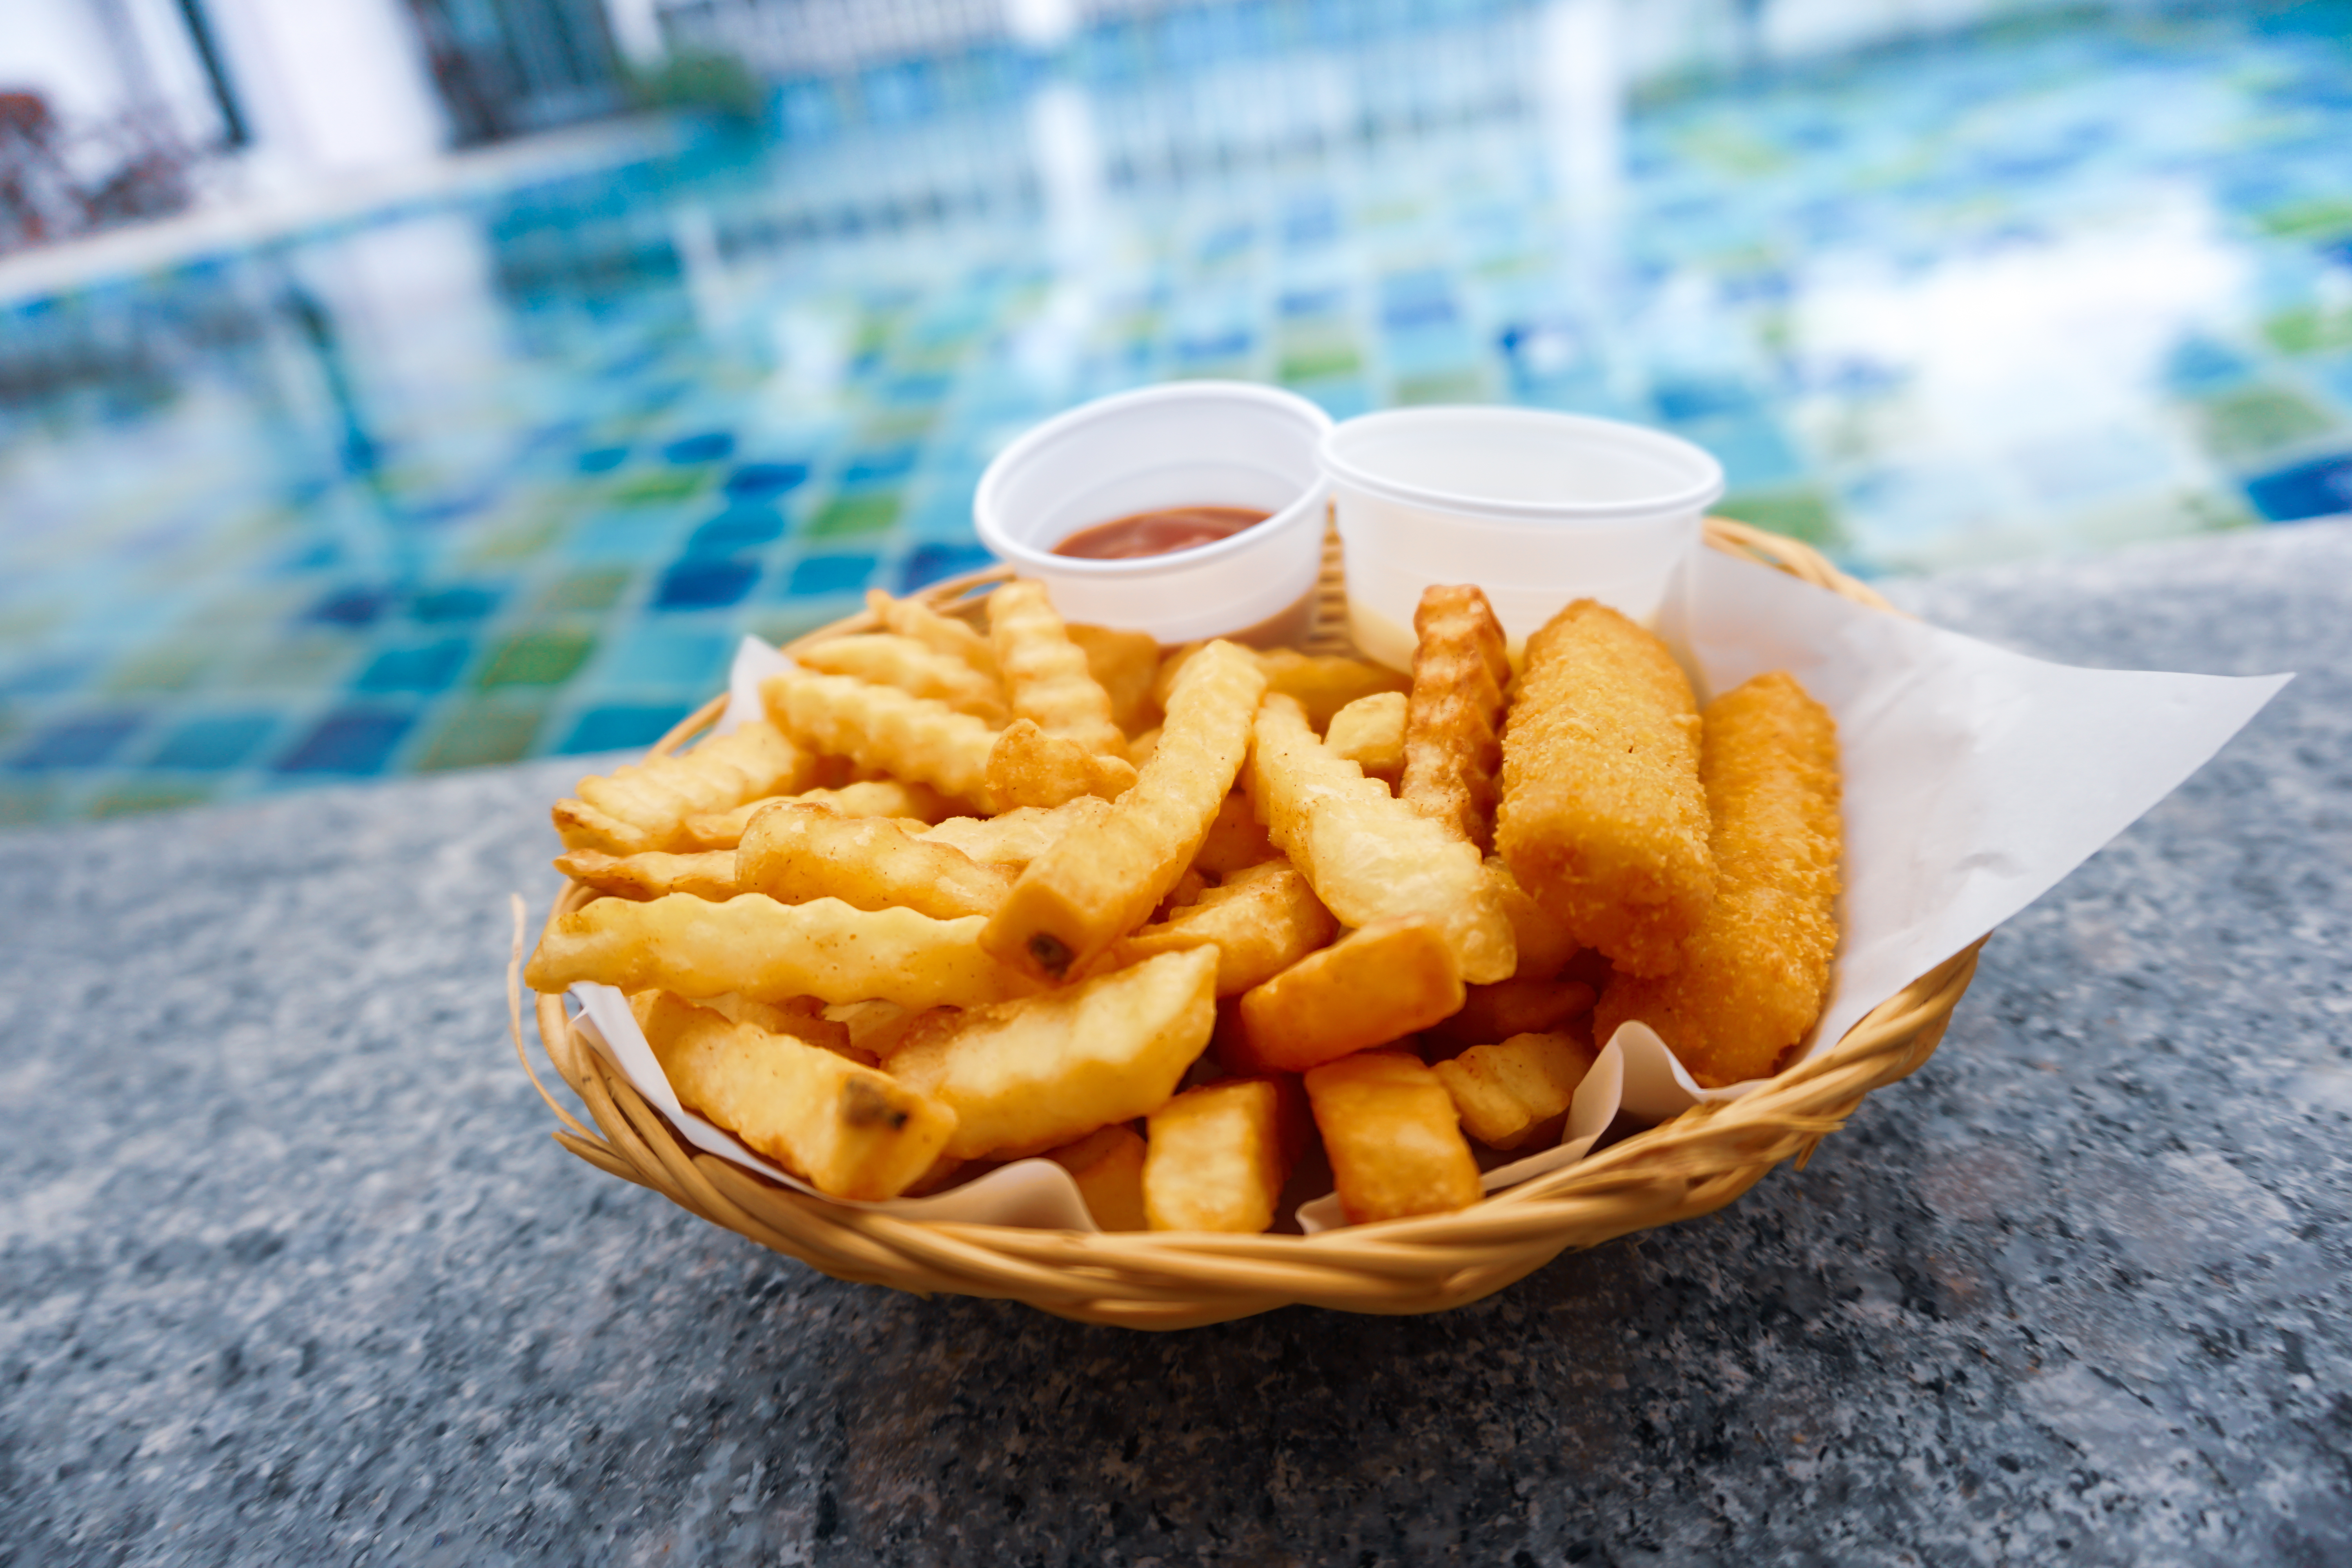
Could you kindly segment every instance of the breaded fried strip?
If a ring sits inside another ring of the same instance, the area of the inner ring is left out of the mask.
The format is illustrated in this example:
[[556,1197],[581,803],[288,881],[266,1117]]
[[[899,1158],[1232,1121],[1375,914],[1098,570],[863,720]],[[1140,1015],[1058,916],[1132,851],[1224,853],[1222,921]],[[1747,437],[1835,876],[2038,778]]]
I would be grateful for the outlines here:
[[526,984],[541,993],[560,992],[578,982],[597,982],[630,992],[657,988],[692,998],[737,992],[765,1002],[812,994],[830,1003],[881,999],[908,1007],[971,1006],[1024,994],[1029,986],[979,951],[980,916],[940,921],[903,908],[867,912],[832,899],[789,906],[758,894],[740,894],[721,903],[676,894],[642,903],[606,898],[559,917],[546,931],[525,973]]
[[991,818],[959,816],[946,818],[917,836],[926,841],[951,846],[979,862],[1018,868],[1037,858],[1062,837],[1081,826],[1097,822],[1111,810],[1111,802],[1096,796],[1082,795],[1053,808],[1018,806]]
[[573,850],[553,861],[554,868],[574,880],[608,895],[640,900],[677,893],[719,901],[736,893],[734,853],[726,850],[687,854],[651,852],[619,858],[596,850]]
[[856,782],[835,789],[809,789],[793,795],[767,796],[745,803],[727,812],[697,815],[687,819],[686,833],[696,848],[709,850],[735,848],[753,815],[779,800],[825,806],[845,816],[877,816],[917,820],[928,824],[943,820],[952,812],[949,802],[929,786],[887,779]]
[[986,786],[988,762],[999,733],[982,721],[934,700],[845,677],[794,671],[771,676],[761,686],[761,696],[775,724],[809,750],[849,758],[857,764],[935,787],[948,795],[982,805],[992,805]]
[[1030,974],[1057,981],[1143,922],[1185,872],[1235,781],[1249,747],[1250,723],[1265,689],[1265,677],[1247,651],[1237,645],[1216,641],[1193,660],[1171,695],[1161,740],[1137,782],[1098,823],[1073,831],[1031,864],[981,939],[986,950]]
[[1599,949],[1622,971],[1644,974],[1668,973],[1679,963],[1681,944],[1698,924],[1715,890],[1706,802],[1698,779],[1699,721],[1687,679],[1662,642],[1613,609],[1588,598],[1568,605],[1528,642],[1527,664],[1503,740],[1504,774],[1496,844],[1519,884],[1581,944]]
[[1489,856],[1484,865],[1513,931],[1517,952],[1517,974],[1539,978],[1556,975],[1582,948],[1561,922],[1547,912],[1521,888],[1500,856]]
[[1309,729],[1301,704],[1287,696],[1268,695],[1257,714],[1246,778],[1250,799],[1275,841],[1307,877],[1318,897],[1344,926],[1361,927],[1380,921],[1426,918],[1442,925],[1464,981],[1485,984],[1511,975],[1517,963],[1514,934],[1475,848],[1391,796],[1378,782],[1365,779],[1357,764],[1330,755]]
[[688,847],[684,824],[688,816],[728,809],[748,799],[792,792],[810,782],[816,758],[770,723],[754,720],[724,735],[709,737],[685,752],[618,767],[612,775],[583,778],[577,787],[578,798],[559,801],[553,809],[553,823],[567,849],[596,849],[621,856]]
[[866,604],[887,632],[915,639],[939,652],[953,657],[992,680],[1000,679],[997,662],[989,638],[961,619],[938,613],[918,600],[895,598],[879,589],[867,590]]
[[789,904],[832,897],[868,910],[901,906],[940,920],[994,913],[1010,889],[1013,879],[1001,868],[981,865],[946,844],[922,842],[888,817],[845,817],[820,805],[779,801],[754,816],[735,855],[734,882],[742,891],[762,893]]
[[1638,1018],[1657,1031],[1702,1086],[1719,1087],[1769,1075],[1819,1016],[1838,936],[1835,913],[1842,847],[1841,787],[1835,721],[1784,671],[1758,676],[1712,702],[1706,710],[1700,770],[1712,822],[1717,887],[1714,901],[1684,949],[1683,965],[1665,978],[1645,980],[1622,974],[1605,989],[1596,1010],[1596,1039],[1605,1044],[1620,1023]]
[[1433,584],[1424,590],[1415,613],[1416,644],[1398,796],[1429,817],[1449,826],[1485,853],[1492,847],[1493,816],[1501,756],[1500,732],[1511,672],[1503,632],[1483,592],[1475,586]]
[[940,652],[916,639],[892,633],[835,637],[796,652],[796,661],[819,672],[851,676],[870,683],[892,686],[916,696],[932,699],[1000,729],[1011,717],[999,682],[950,654]]
[[1086,654],[1071,638],[1040,584],[1016,580],[1000,586],[987,598],[992,643],[1013,715],[1034,721],[1049,735],[1074,742],[1091,752],[1125,762],[1129,757],[1125,736],[1114,721],[1112,700],[1093,674]]

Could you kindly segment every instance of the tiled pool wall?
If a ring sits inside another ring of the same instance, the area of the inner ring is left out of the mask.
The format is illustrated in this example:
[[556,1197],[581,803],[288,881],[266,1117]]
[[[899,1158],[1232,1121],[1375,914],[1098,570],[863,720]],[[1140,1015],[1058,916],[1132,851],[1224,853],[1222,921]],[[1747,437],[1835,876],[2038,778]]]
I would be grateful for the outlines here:
[[1813,540],[1865,573],[2084,551],[2352,508],[2352,52],[2331,10],[2283,16],[2066,17],[1633,97],[1565,92],[1553,24],[1522,9],[1200,70],[1063,69],[1010,97],[902,124],[738,146],[368,219],[9,310],[0,336],[0,818],[27,822],[235,798],[289,786],[642,745],[713,689],[738,637],[787,637],[849,610],[870,584],[902,590],[977,564],[968,502],[987,458],[1023,426],[1087,396],[1172,376],[1235,376],[1291,385],[1340,416],[1404,402],[1512,400],[1669,426],[1725,460],[1731,513]]

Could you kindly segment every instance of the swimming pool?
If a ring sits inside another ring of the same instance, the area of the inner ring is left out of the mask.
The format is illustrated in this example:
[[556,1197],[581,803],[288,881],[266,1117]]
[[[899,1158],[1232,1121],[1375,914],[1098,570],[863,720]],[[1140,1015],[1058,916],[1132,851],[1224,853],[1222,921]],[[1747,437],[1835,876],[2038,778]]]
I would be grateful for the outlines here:
[[1727,512],[1815,540],[1855,569],[1884,574],[2075,552],[2352,508],[2352,54],[2325,7],[2263,17],[2074,17],[1628,92],[1579,75],[1577,43],[1541,8],[1493,6],[1464,19],[1280,37],[1201,56],[1097,49],[945,107],[830,130],[787,94],[782,132],[404,207],[5,308],[0,340],[0,821],[41,821],[232,799],[285,788],[643,744],[711,690],[741,633],[783,637],[846,612],[869,584],[900,590],[977,564],[968,502],[988,456],[1028,423],[1089,395],[1178,375],[1238,376],[1290,385],[1341,416],[1395,403],[1507,400],[1644,420],[1699,440],[1727,466]]

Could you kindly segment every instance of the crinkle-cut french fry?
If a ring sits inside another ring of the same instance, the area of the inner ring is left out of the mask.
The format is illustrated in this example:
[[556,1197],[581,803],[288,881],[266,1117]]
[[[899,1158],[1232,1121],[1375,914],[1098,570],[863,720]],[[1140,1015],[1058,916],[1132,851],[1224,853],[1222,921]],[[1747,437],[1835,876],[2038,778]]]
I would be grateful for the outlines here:
[[769,722],[753,721],[727,734],[709,738],[682,753],[620,766],[611,775],[583,778],[575,798],[556,803],[553,823],[567,849],[594,849],[618,855],[689,848],[683,824],[689,816],[728,809],[748,799],[791,792],[805,785],[816,759]]
[[1074,741],[1047,733],[1034,720],[1016,718],[997,738],[985,765],[984,784],[989,797],[1002,808],[1026,806],[1051,808],[1087,794],[1112,800],[1132,787],[1138,772],[1126,759],[1092,751]]
[[987,599],[992,642],[1013,715],[1035,721],[1047,734],[1074,742],[1090,752],[1124,762],[1129,758],[1125,736],[1112,718],[1112,699],[1093,675],[1086,653],[1072,640],[1061,617],[1054,611],[1043,584],[1018,580],[1000,585]]
[[1187,1090],[1151,1112],[1142,1174],[1142,1205],[1150,1229],[1255,1234],[1268,1230],[1301,1143],[1305,1115],[1304,1094],[1295,1078],[1226,1079]]
[[1389,795],[1378,782],[1365,779],[1357,764],[1332,756],[1314,735],[1297,700],[1270,693],[1258,711],[1246,777],[1249,798],[1274,841],[1307,876],[1319,899],[1343,924],[1356,927],[1419,917],[1442,923],[1464,980],[1484,984],[1509,976],[1517,963],[1513,932],[1475,848]]
[[1432,1028],[1431,1035],[1447,1046],[1456,1048],[1494,1043],[1517,1035],[1557,1031],[1570,1020],[1591,1011],[1595,996],[1594,987],[1579,979],[1517,976],[1493,984],[1469,987],[1462,1009]]
[[622,858],[593,850],[574,850],[554,860],[554,868],[574,880],[608,895],[641,900],[678,893],[709,900],[725,900],[736,894],[734,854],[727,850],[678,854],[651,851]]
[[992,681],[1000,678],[997,661],[988,637],[961,619],[942,615],[918,600],[895,598],[879,589],[867,590],[866,604],[887,632],[914,638],[936,651],[951,656]]
[[[1384,691],[1404,692],[1410,685],[1406,677],[1368,661],[1342,656],[1313,656],[1287,648],[1252,650],[1268,679],[1268,690],[1298,700],[1318,735],[1343,707],[1362,698]],[[1194,642],[1173,649],[1163,659],[1154,685],[1155,698],[1164,706],[1180,669],[1205,645]]]
[[1557,1142],[1558,1127],[1597,1055],[1589,1042],[1570,1032],[1517,1034],[1500,1042],[1474,1047],[1458,1057],[1434,1064],[1433,1069],[1453,1100],[1464,1129],[1479,1142],[1497,1150],[1514,1150],[1536,1142],[1549,1129]]
[[787,904],[835,897],[861,910],[877,910],[899,906],[941,920],[994,912],[1011,889],[1013,877],[1000,868],[978,864],[955,847],[914,837],[890,817],[845,817],[820,805],[779,802],[754,816],[735,855],[734,880],[741,891],[763,893]]
[[834,1196],[873,1202],[896,1197],[931,1166],[953,1132],[956,1117],[946,1106],[871,1067],[864,1067],[791,1036],[775,1034],[661,993],[640,1017],[648,1042],[680,1101],[736,1133],[745,1144]]
[[1155,638],[1145,633],[1071,623],[1066,629],[1070,640],[1085,654],[1090,673],[1110,699],[1112,721],[1132,738],[1158,723],[1160,710],[1152,695],[1161,651]]
[[933,700],[845,677],[793,671],[768,678],[760,689],[773,721],[809,749],[850,758],[857,764],[935,787],[948,795],[990,806],[986,782],[990,756],[999,733],[981,721]]
[[1143,1173],[1147,1152],[1145,1139],[1126,1122],[1102,1128],[1076,1142],[1045,1152],[1045,1157],[1063,1165],[1070,1173],[1098,1227],[1107,1232],[1139,1231],[1148,1228],[1143,1194]]
[[1314,895],[1304,876],[1278,859],[1236,871],[1223,885],[1208,889],[1157,924],[1144,926],[1110,950],[1113,963],[1130,963],[1162,952],[1205,945],[1216,948],[1220,957],[1216,993],[1220,998],[1238,994],[1266,982],[1334,940],[1339,925]]
[[1712,819],[1712,848],[1719,876],[1716,898],[1684,948],[1684,964],[1666,978],[1643,981],[1622,973],[1610,982],[1596,1014],[1596,1030],[1638,1017],[1657,1031],[1702,1086],[1719,1087],[1769,1075],[1818,1019],[1838,936],[1835,913],[1842,841],[1838,748],[1834,719],[1787,673],[1773,670],[1715,700],[1705,711],[1701,773]]
[[1338,1194],[1349,1224],[1457,1210],[1478,1201],[1482,1194],[1478,1167],[1459,1127],[1454,1105],[1433,1070],[1403,1051],[1359,1052],[1307,1073],[1304,1085],[1332,1168]]
[[927,826],[947,818],[955,808],[936,791],[925,785],[885,779],[853,782],[837,788],[805,790],[796,795],[763,797],[738,806],[728,812],[698,815],[687,819],[688,837],[700,849],[732,849],[739,845],[744,829],[756,811],[779,800],[825,806],[845,816],[904,818]]
[[1527,663],[1504,737],[1503,794],[1496,821],[1496,847],[1522,887],[1581,943],[1601,950],[1621,972],[1654,975],[1671,972],[1715,895],[1716,868],[1708,844],[1709,813],[1698,770],[1701,727],[1687,679],[1659,638],[1606,605],[1587,598],[1570,605],[1528,640]]
[[1155,725],[1132,737],[1129,742],[1129,759],[1139,772],[1156,748],[1162,731],[1160,726]]
[[1264,677],[1245,648],[1220,641],[1193,659],[1171,694],[1161,740],[1143,774],[1098,823],[1068,835],[1028,867],[982,938],[986,950],[1035,975],[1058,980],[1144,922],[1187,869],[1232,787],[1247,750],[1251,718],[1264,690]]
[[1420,812],[1448,826],[1485,853],[1492,849],[1493,817],[1501,759],[1500,738],[1511,671],[1504,634],[1483,592],[1475,586],[1433,584],[1424,589],[1413,617],[1417,637],[1404,747],[1406,763],[1395,793]]
[[958,1157],[1015,1156],[1057,1147],[1104,1125],[1146,1115],[1171,1097],[1184,1072],[1206,1046],[1213,1023],[1215,956],[1205,950],[1163,955],[1134,967],[1024,1000],[926,1016],[887,1058],[893,1075],[955,1109],[960,1125],[948,1151]]
[[1019,806],[993,817],[950,816],[917,836],[927,841],[952,846],[978,862],[1019,868],[1042,855],[1067,833],[1108,815],[1112,803],[1098,796],[1082,795],[1054,807]]
[[526,971],[526,983],[536,991],[552,994],[584,980],[632,991],[656,988],[698,999],[734,991],[761,1001],[813,994],[831,1003],[881,998],[910,1007],[970,1006],[1023,994],[1028,983],[979,951],[980,916],[941,921],[904,909],[866,912],[835,899],[788,906],[762,895],[741,894],[722,903],[677,894],[642,903],[604,898],[557,919],[544,935]]
[[827,1005],[823,1016],[845,1031],[849,1049],[876,1060],[886,1059],[920,1013],[890,1002],[872,1000],[856,1003]]
[[[749,1024],[774,1034],[785,1034],[871,1067],[878,1059],[876,1054],[856,1047],[846,1025],[827,1018],[822,999],[812,996],[792,997],[781,1002],[758,1001],[734,993],[698,999],[696,1005],[720,1014],[734,1022]],[[641,993],[632,999],[633,1005],[644,997],[659,993]]]
[[1517,958],[1515,974],[1540,978],[1554,976],[1583,949],[1564,925],[1543,909],[1520,885],[1500,856],[1488,856],[1484,867],[1504,913],[1513,930]]
[[1246,1049],[1257,1070],[1302,1071],[1351,1053],[1391,1042],[1444,1018],[1461,1007],[1465,990],[1443,930],[1433,921],[1405,920],[1368,926],[1307,957],[1240,997],[1240,1019]]
[[1323,742],[1333,755],[1357,763],[1367,776],[1378,778],[1394,793],[1405,765],[1405,740],[1409,702],[1403,692],[1383,691],[1350,702],[1333,716]]
[[1000,728],[1011,718],[1000,684],[954,656],[935,649],[912,637],[885,633],[837,637],[803,647],[793,657],[804,667],[824,673],[850,676],[871,683],[892,686],[916,696],[935,700]]
[[1234,790],[1222,803],[1193,859],[1193,867],[1207,876],[1223,880],[1244,869],[1276,859],[1281,855],[1257,818],[1245,792]]

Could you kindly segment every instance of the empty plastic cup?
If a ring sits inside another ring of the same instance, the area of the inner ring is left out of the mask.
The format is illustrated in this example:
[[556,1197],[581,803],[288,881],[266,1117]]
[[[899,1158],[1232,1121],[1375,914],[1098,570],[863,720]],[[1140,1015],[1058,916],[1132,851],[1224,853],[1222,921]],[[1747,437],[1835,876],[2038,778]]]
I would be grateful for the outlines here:
[[1414,640],[1412,620],[1423,589],[1433,584],[1474,584],[1484,589],[1515,651],[1563,605],[1580,597],[1596,597],[1646,625],[1653,623],[1678,563],[1698,544],[1705,510],[1724,491],[1721,466],[1704,449],[1662,432],[1605,419],[1511,407],[1465,406],[1402,408],[1349,419],[1330,430],[1320,447],[1344,549],[1351,633],[1363,653],[1400,669],[1410,668]]

